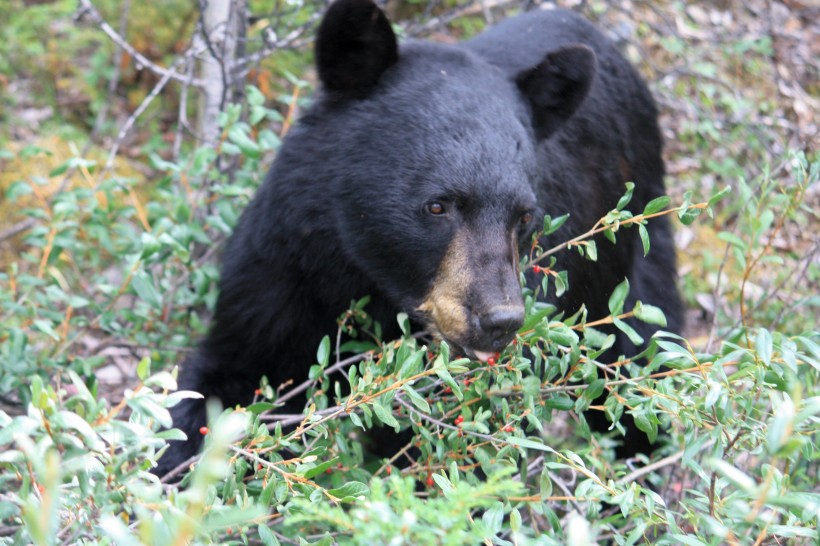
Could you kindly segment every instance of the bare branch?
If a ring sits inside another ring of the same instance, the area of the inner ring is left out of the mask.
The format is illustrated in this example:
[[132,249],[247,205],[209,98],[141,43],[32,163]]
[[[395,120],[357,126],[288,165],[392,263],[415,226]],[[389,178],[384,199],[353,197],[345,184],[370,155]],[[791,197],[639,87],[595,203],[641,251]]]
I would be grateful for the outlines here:
[[[128,132],[134,124],[139,116],[147,109],[150,104],[159,94],[166,85],[172,78],[172,74],[177,72],[167,71],[163,77],[154,87],[151,92],[142,102],[139,106],[123,125],[111,150],[105,165],[105,171],[109,170],[112,165],[121,144]],[[197,49],[191,48],[181,57],[175,61],[173,67],[182,64],[199,53],[202,49]]]
[[[124,49],[118,46],[116,58],[113,64],[113,71],[110,78],[107,92],[109,100],[103,101],[92,130],[92,139],[98,135],[104,124],[118,84],[120,79],[122,60],[124,56]],[[122,7],[120,19],[119,32],[120,35],[125,35],[127,30],[128,18],[130,14],[130,0],[125,0]]]
[[34,226],[36,222],[34,218],[27,218],[1,231],[0,232],[0,242],[1,242],[29,229]]
[[74,17],[75,21],[79,21],[86,16],[96,25],[100,27],[106,35],[121,48],[126,51],[143,67],[161,76],[165,79],[171,79],[182,82],[186,82],[195,87],[201,87],[204,83],[198,79],[194,79],[188,82],[189,79],[187,75],[179,73],[172,69],[166,69],[154,63],[143,55],[132,46],[115,30],[104,20],[99,12],[90,0],[79,0],[79,7],[77,12]]

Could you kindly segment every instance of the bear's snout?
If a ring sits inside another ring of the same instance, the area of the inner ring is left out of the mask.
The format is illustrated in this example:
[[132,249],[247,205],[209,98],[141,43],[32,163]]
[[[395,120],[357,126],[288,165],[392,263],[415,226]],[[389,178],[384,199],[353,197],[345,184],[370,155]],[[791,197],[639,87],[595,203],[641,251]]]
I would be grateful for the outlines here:
[[481,331],[481,337],[485,338],[494,349],[499,350],[506,346],[514,337],[516,332],[520,329],[524,321],[524,310],[523,306],[499,306],[493,308],[488,312],[479,317],[479,323]]
[[460,229],[452,239],[429,291],[421,305],[416,308],[432,332],[447,341],[461,347],[465,352],[482,360],[494,353],[503,350],[512,340],[524,321],[524,307],[518,282],[517,253],[512,240],[499,225],[496,230],[471,226]]

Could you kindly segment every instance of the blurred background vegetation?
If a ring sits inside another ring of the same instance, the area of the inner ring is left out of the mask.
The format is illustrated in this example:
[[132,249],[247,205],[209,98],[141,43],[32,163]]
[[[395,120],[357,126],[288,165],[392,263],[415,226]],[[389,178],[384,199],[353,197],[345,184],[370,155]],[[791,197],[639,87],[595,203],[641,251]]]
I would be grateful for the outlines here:
[[[614,459],[607,440],[566,429],[572,417],[555,418],[561,441],[551,446],[572,451],[558,459],[529,443],[540,437],[533,423],[515,421],[518,453],[488,481],[459,478],[443,454],[459,439],[442,437],[440,424],[428,421],[429,463],[400,471],[410,482],[398,482],[382,461],[366,475],[354,473],[362,448],[346,444],[351,422],[328,422],[337,447],[311,443],[300,450],[265,429],[297,456],[292,474],[279,481],[259,478],[260,468],[204,471],[185,496],[172,486],[154,484],[143,473],[161,446],[169,371],[204,332],[215,297],[220,246],[261,180],[287,130],[297,120],[315,84],[310,39],[326,2],[291,0],[230,2],[233,45],[208,32],[207,2],[111,0],[1,1],[4,40],[0,41],[0,426],[0,445],[8,448],[0,460],[0,540],[9,543],[265,542],[379,543],[412,528],[407,544],[448,543],[436,530],[459,524],[451,542],[586,544],[599,539],[625,543],[753,544],[808,543],[818,540],[818,307],[820,303],[820,208],[817,113],[820,102],[820,8],[808,0],[700,2],[591,0],[556,2],[596,21],[640,69],[660,103],[671,203],[704,201],[727,185],[733,190],[693,225],[676,224],[681,288],[688,307],[686,340],[676,342],[695,364],[722,362],[726,374],[671,377],[675,388],[641,384],[654,395],[635,402],[674,433],[665,453],[671,458],[687,445],[699,447],[643,474],[637,490],[617,481],[636,469]],[[556,3],[519,0],[420,0],[385,4],[402,37],[456,42],[511,14]],[[339,499],[361,496],[384,513],[382,532]],[[443,404],[442,416],[465,410],[435,393],[416,409]],[[151,522],[148,505],[169,516],[164,528]],[[314,381],[319,412],[334,405]],[[682,397],[676,409],[658,404],[659,395]],[[498,412],[525,414],[524,401],[512,402]],[[400,404],[388,401],[374,412],[399,414]],[[209,95],[222,113],[205,122]],[[395,366],[423,349],[410,343]],[[552,411],[565,414],[577,401],[555,403]],[[339,471],[313,488],[331,465]],[[310,508],[307,498],[337,509]],[[586,486],[584,471],[599,477]]]

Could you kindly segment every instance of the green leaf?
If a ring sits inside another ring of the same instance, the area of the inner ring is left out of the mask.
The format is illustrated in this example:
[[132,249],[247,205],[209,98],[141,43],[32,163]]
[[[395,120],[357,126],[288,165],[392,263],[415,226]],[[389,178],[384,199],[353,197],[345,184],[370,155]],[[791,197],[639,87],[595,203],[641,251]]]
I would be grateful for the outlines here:
[[469,358],[463,357],[458,359],[450,361],[447,365],[449,371],[453,373],[464,373],[470,370],[467,365],[472,361]]
[[111,543],[125,546],[139,546],[141,543],[134,535],[122,519],[110,514],[105,514],[100,518],[99,527],[113,542]]
[[692,535],[672,534],[671,533],[670,537],[676,540],[678,544],[685,546],[711,546],[707,543],[703,542]]
[[179,429],[174,428],[170,429],[166,429],[156,433],[156,437],[163,439],[167,441],[176,440],[180,440],[182,441],[187,440],[187,436]]
[[653,442],[656,440],[658,432],[658,421],[653,409],[651,408],[640,408],[642,409],[631,412],[634,418],[634,422],[638,429],[646,433],[650,441]]
[[327,493],[344,501],[352,501],[361,496],[365,496],[369,495],[370,491],[367,485],[361,482],[355,481],[351,481],[338,488],[328,490]]
[[246,407],[246,410],[252,413],[257,415],[270,410],[276,408],[275,404],[268,402],[257,402]]
[[403,336],[409,336],[411,333],[410,324],[408,314],[404,312],[397,313],[397,321],[402,332]]
[[667,327],[667,322],[663,310],[658,307],[637,301],[633,311],[636,317],[643,322],[656,325],[663,327]]
[[250,138],[244,127],[240,126],[243,124],[239,124],[232,127],[228,132],[228,139],[241,150],[242,154],[253,159],[259,159],[262,155],[261,150],[258,143]]
[[33,322],[33,327],[37,330],[47,335],[55,341],[60,342],[60,337],[49,321],[42,319],[38,319]]
[[748,493],[753,492],[756,487],[755,481],[745,473],[729,463],[719,459],[712,458],[708,460],[711,467],[719,474],[725,478],[738,488]]
[[420,410],[425,413],[430,413],[430,407],[427,401],[408,384],[402,385],[402,389],[406,392],[409,397],[411,402]]
[[529,438],[522,438],[515,436],[510,436],[504,439],[510,444],[527,449],[532,449],[546,452],[551,453],[555,453],[555,450],[541,443],[539,443]]
[[748,243],[733,233],[724,231],[717,233],[717,238],[728,243],[733,246],[738,248],[744,252],[748,250]]
[[591,402],[598,398],[603,392],[606,384],[606,381],[602,378],[598,378],[589,383],[587,387],[582,394],[583,397],[587,399]]
[[766,434],[766,447],[770,454],[776,454],[782,446],[786,444],[790,437],[793,430],[793,423],[795,415],[795,406],[790,397],[786,396],[772,411],[774,416],[767,429]]
[[626,182],[625,187],[626,185],[627,190],[623,196],[620,199],[616,207],[617,210],[622,210],[628,205],[632,198],[633,192],[635,185],[633,182]]
[[519,532],[522,522],[521,516],[519,510],[514,507],[510,513],[510,526],[511,530],[515,533]]
[[303,476],[307,479],[311,479],[318,475],[322,474],[328,469],[338,463],[340,457],[335,457],[327,461],[323,462],[308,470],[304,472]]
[[542,499],[545,499],[551,496],[553,491],[553,482],[549,472],[548,468],[544,467],[541,472],[539,480],[539,492]]
[[691,225],[694,221],[701,213],[701,209],[693,207],[688,207],[682,209],[678,211],[678,215],[681,222],[685,225]]
[[139,380],[144,382],[150,374],[151,366],[151,361],[149,357],[145,357],[140,360],[137,366],[136,373]]
[[565,324],[561,322],[554,322],[549,324],[549,328],[546,333],[548,340],[559,345],[566,347],[577,345],[579,338],[578,334]]
[[544,400],[544,404],[546,408],[559,410],[564,411],[568,411],[574,407],[574,401],[570,397],[563,395],[559,395],[548,398]]
[[156,289],[149,275],[143,270],[137,270],[133,275],[131,281],[131,285],[139,298],[143,300],[154,308],[157,309],[162,307],[162,298],[160,294]]
[[372,406],[374,412],[380,421],[386,425],[392,427],[398,431],[400,425],[389,409],[377,401]]
[[646,228],[643,224],[638,224],[638,229],[643,248],[644,257],[647,256],[650,250],[650,241],[649,234]]
[[760,328],[755,342],[755,349],[760,359],[767,365],[771,365],[771,361],[773,349],[773,343],[771,333],[764,328]]
[[492,507],[485,512],[482,517],[482,520],[488,531],[493,535],[497,535],[501,530],[504,514],[504,507],[503,503],[499,501],[494,503]]
[[246,88],[246,99],[249,104],[255,106],[262,106],[265,102],[265,97],[263,93],[256,87],[249,84]]
[[326,367],[328,363],[329,359],[330,351],[330,338],[326,334],[322,339],[317,350],[317,361],[322,367]]
[[33,375],[30,381],[30,387],[32,399],[32,403],[39,409],[45,409],[45,404],[47,401],[48,392],[45,392],[42,378],[38,375]]
[[617,318],[613,317],[613,322],[616,327],[628,336],[632,343],[638,346],[643,345],[644,340],[629,324],[622,320]]
[[0,501],[0,521],[10,518],[17,515],[19,513],[19,509],[16,504],[8,501]]
[[613,316],[622,313],[624,304],[624,303],[629,293],[630,286],[629,285],[628,279],[624,279],[621,283],[617,285],[609,299],[608,303],[608,307]]
[[556,297],[560,297],[565,293],[568,288],[568,275],[566,271],[560,271],[554,278],[556,289]]
[[598,257],[597,246],[594,240],[585,241],[585,253],[587,258],[591,261],[596,262]]
[[[95,451],[100,452],[105,451],[105,446],[88,422],[75,413],[66,410],[62,410],[52,417],[52,423],[58,424],[61,428],[76,431],[82,438],[86,446]],[[170,420],[167,424],[163,422],[163,425],[170,425]]]
[[669,197],[665,195],[654,199],[649,202],[645,207],[642,214],[646,216],[657,213],[667,207],[670,201]]
[[[281,138],[270,130],[265,129],[265,130],[260,131],[258,139],[263,148],[267,150],[278,150],[281,145]],[[278,117],[278,113],[274,110],[265,110],[267,117],[270,118]]]
[[708,202],[708,206],[711,207],[718,201],[722,199],[732,191],[731,185],[727,185],[721,190],[716,193],[710,198]]
[[570,216],[569,214],[565,214],[557,218],[553,219],[547,214],[544,218],[544,225],[543,229],[544,235],[550,235],[556,231],[567,221]]
[[426,353],[426,349],[423,348],[415,351],[405,358],[401,365],[398,373],[398,377],[403,379],[404,378],[410,377],[420,372],[423,367],[422,361]]
[[435,473],[431,475],[433,479],[438,486],[445,494],[451,493],[456,490],[453,485],[446,476],[438,473]]
[[260,523],[257,528],[259,538],[265,546],[281,546],[281,544],[274,534],[268,526],[262,523]]
[[456,397],[459,401],[463,401],[463,394],[458,384],[450,374],[446,367],[444,354],[439,354],[436,358],[434,362],[433,370],[441,380],[450,387]]
[[352,423],[356,426],[363,429],[366,429],[361,419],[357,413],[353,412],[349,414],[349,417]]

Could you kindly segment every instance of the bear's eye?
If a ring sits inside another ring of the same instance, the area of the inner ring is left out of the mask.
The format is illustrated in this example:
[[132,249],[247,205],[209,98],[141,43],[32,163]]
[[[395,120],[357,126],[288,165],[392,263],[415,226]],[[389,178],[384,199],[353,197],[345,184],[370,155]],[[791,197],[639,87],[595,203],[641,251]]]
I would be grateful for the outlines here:
[[437,201],[433,201],[426,205],[426,210],[431,214],[437,216],[443,215],[446,211],[445,207],[442,203]]
[[522,214],[519,220],[521,226],[528,226],[533,219],[533,216],[531,212],[527,212],[523,214]]

